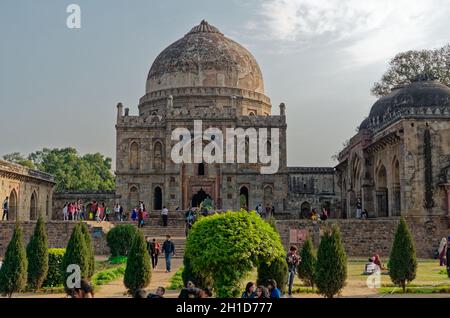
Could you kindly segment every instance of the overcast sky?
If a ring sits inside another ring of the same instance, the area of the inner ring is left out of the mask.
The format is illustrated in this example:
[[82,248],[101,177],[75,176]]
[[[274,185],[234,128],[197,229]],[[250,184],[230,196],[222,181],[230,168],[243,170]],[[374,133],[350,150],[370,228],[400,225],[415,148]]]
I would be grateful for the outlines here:
[[[286,102],[288,126],[288,164],[294,166],[326,166],[335,164],[331,157],[341,149],[343,142],[354,134],[356,128],[368,113],[375,99],[370,93],[370,88],[386,69],[389,59],[399,52],[411,49],[436,48],[450,42],[450,0],[230,0],[224,1],[202,0],[135,0],[131,1],[83,0],[62,1],[58,0],[0,0],[0,155],[16,151],[27,153],[47,147],[75,147],[82,153],[98,151],[115,159],[115,129],[116,103],[121,102],[137,115],[138,99],[144,94],[146,77],[153,60],[165,47],[180,38],[203,19],[217,27],[227,36],[246,46],[258,60],[264,76],[266,93],[273,101],[273,113],[278,114],[278,103]],[[66,8],[71,2],[81,6],[81,29],[75,30],[66,28]]]

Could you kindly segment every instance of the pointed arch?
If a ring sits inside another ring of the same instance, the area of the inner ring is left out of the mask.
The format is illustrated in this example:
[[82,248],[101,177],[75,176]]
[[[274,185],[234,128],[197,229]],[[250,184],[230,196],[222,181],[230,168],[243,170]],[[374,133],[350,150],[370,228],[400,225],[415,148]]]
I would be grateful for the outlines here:
[[139,146],[137,142],[135,141],[133,141],[130,145],[130,159],[129,161],[131,170],[138,170],[139,168]]
[[140,200],[139,195],[139,190],[136,186],[132,186],[129,190],[129,201],[130,209],[136,208],[138,205]]
[[38,212],[38,200],[36,191],[33,191],[30,200],[30,212],[29,217],[30,215],[30,220],[37,220]]
[[163,154],[163,145],[161,141],[156,141],[153,146],[153,159],[154,169],[157,170],[162,170],[163,168],[164,155]]
[[15,189],[12,189],[9,195],[8,202],[9,206],[8,207],[9,211],[8,212],[8,216],[9,220],[16,220],[17,218],[18,198],[17,193]]

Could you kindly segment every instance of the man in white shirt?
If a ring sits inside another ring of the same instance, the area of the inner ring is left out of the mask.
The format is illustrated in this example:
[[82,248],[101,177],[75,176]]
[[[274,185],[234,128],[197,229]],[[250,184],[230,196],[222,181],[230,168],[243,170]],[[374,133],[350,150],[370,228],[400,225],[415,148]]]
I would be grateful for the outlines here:
[[163,226],[166,227],[167,227],[168,223],[168,213],[169,213],[168,209],[164,206],[161,213],[163,222]]

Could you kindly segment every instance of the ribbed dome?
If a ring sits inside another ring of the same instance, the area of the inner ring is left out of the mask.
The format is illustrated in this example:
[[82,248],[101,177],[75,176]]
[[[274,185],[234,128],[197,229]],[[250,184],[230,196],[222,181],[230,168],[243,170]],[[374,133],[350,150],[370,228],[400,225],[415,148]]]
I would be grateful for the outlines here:
[[387,95],[379,99],[372,107],[369,117],[374,117],[378,116],[382,117],[385,113],[393,111],[399,107],[422,107],[445,106],[450,105],[450,88],[436,80],[432,80],[426,76],[422,75],[416,78],[413,82],[404,86],[400,86],[394,89]]
[[195,27],[181,39],[172,44],[159,54],[149,72],[146,85],[146,94],[166,89],[186,87],[225,87],[242,89],[264,94],[264,85],[261,71],[255,59],[249,51],[239,44],[227,38],[215,27],[203,20],[199,25]]

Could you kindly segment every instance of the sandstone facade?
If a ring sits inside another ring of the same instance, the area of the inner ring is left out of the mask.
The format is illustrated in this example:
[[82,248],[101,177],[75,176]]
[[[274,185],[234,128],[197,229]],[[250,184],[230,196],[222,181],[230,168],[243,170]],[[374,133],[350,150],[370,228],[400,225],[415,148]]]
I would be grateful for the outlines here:
[[[12,163],[0,160],[0,204],[8,197],[9,205],[9,220],[19,220],[23,221],[30,220],[36,220],[40,213],[47,219],[51,219],[52,215],[52,207],[53,187],[55,184],[53,176]],[[3,214],[3,210],[1,208],[0,213]]]

